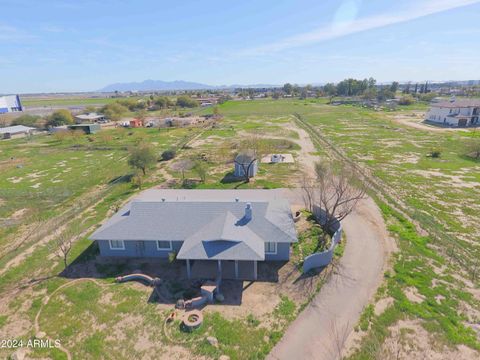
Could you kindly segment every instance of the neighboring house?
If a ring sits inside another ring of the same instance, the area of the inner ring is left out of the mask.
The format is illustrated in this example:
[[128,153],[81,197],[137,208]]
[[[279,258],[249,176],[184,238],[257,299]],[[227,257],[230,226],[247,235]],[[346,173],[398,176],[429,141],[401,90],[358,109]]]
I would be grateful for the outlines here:
[[76,124],[74,125],[69,125],[66,127],[70,130],[81,130],[86,134],[92,134],[96,133],[101,130],[101,125],[99,124]]
[[93,112],[94,113],[83,114],[74,116],[77,123],[96,123],[101,122],[99,123],[105,122],[107,121],[105,116],[104,115]]
[[449,126],[463,127],[470,126],[476,126],[480,125],[480,100],[474,100],[466,99],[458,100],[452,99],[453,100],[434,103],[432,103],[430,109],[426,115],[426,121]]
[[3,113],[16,112],[23,111],[23,107],[21,103],[20,98],[18,95],[9,95],[7,96],[1,96],[0,99],[0,114]]
[[242,267],[247,267],[253,272],[253,279],[257,278],[257,261],[289,260],[291,244],[298,241],[289,203],[275,190],[160,190],[154,189],[146,191],[129,203],[92,234],[90,239],[98,242],[101,256],[116,257],[148,257],[167,258],[171,252],[177,253],[176,259],[186,260],[188,278],[192,275],[191,262],[207,261],[217,263],[220,275],[222,270],[222,265],[235,266],[235,277],[238,278],[239,262]]
[[130,127],[135,128],[143,127],[143,121],[139,119],[132,119],[131,121],[130,119],[129,125]]
[[248,152],[243,152],[237,155],[234,161],[234,176],[239,177],[245,177],[245,172],[249,171],[248,172],[249,177],[253,177],[257,174],[258,170],[258,161],[255,157],[254,151],[246,151]]
[[21,125],[15,125],[17,126],[12,126],[8,127],[0,128],[0,139],[6,139],[23,137],[32,134],[32,133],[37,130],[34,128]]

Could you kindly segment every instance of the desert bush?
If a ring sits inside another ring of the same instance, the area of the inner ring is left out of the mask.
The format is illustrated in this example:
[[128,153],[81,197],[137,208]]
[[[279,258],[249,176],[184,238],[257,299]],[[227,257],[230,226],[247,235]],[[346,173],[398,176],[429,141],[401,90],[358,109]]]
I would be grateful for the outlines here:
[[161,156],[161,160],[163,161],[167,161],[173,159],[176,155],[176,150],[174,149],[169,149],[162,152]]

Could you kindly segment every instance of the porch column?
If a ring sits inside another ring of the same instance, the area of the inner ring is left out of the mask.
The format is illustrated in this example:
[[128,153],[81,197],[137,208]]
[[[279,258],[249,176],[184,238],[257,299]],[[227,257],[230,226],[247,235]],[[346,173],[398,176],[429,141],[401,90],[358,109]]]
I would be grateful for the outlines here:
[[218,260],[218,273],[220,274],[220,278],[222,275],[222,269],[221,260]]
[[254,261],[254,280],[257,280],[257,261]]
[[237,280],[239,276],[238,273],[238,260],[236,260],[234,261],[235,265],[235,277]]
[[190,261],[189,259],[186,260],[187,270],[187,276],[189,280],[191,278],[191,274]]

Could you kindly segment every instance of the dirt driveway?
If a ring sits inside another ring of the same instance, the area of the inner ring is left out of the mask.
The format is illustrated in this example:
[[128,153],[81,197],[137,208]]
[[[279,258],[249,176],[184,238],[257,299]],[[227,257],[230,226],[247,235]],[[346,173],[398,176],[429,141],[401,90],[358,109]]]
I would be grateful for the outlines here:
[[399,114],[389,117],[394,121],[399,124],[408,126],[417,129],[433,132],[469,131],[468,129],[455,127],[457,128],[440,127],[429,125],[423,122],[425,116],[425,112],[417,112],[419,111],[408,114]]
[[[371,198],[366,198],[360,202],[355,211],[341,223],[347,238],[347,242],[344,254],[330,279],[307,307],[290,326],[282,339],[271,352],[267,359],[339,359],[347,340],[358,321],[363,308],[370,303],[377,289],[381,284],[384,272],[388,266],[389,255],[395,250],[395,243],[389,236],[383,218],[379,209]],[[302,203],[302,197],[301,190],[285,190],[285,196],[294,204]],[[312,156],[311,151],[314,147],[307,133],[301,133],[299,144]],[[303,160],[303,168],[307,173],[312,174],[315,160],[310,157]]]

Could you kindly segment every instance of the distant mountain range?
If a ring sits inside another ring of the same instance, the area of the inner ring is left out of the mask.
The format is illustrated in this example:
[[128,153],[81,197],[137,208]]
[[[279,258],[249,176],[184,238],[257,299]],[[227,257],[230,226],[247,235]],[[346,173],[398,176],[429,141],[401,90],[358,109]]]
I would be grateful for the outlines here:
[[122,92],[127,91],[163,91],[186,90],[207,90],[220,89],[243,88],[262,88],[279,87],[279,85],[264,84],[246,85],[226,85],[214,86],[195,82],[181,81],[146,80],[142,82],[117,83],[108,85],[97,91],[104,92],[111,92],[118,91]]

